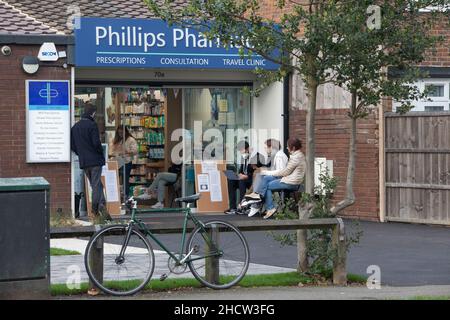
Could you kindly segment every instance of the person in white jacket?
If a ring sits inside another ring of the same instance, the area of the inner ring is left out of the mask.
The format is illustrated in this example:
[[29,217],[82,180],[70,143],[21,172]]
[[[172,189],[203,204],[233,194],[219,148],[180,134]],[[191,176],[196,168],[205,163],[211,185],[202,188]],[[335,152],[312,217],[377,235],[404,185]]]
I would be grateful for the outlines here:
[[257,188],[252,194],[246,196],[247,199],[256,200],[260,200],[264,197],[267,212],[263,219],[267,219],[275,214],[276,208],[273,203],[272,190],[298,190],[299,186],[303,183],[305,173],[306,165],[305,157],[300,150],[302,145],[299,139],[292,138],[288,140],[288,149],[290,156],[287,166],[283,169],[270,171],[264,170],[260,173],[264,176]]
[[[281,148],[281,144],[278,140],[274,139],[269,139],[265,141],[265,147],[268,158],[270,162],[270,167],[268,171],[279,171],[285,168],[288,162],[288,157]],[[259,171],[254,178],[253,190],[261,190],[262,188],[261,183],[264,183],[263,176]],[[261,207],[260,203],[256,203],[252,205],[248,216],[251,217],[258,213],[260,211]]]
[[266,151],[270,157],[271,161],[270,171],[279,170],[281,170],[285,168],[288,162],[288,158],[284,151],[282,150],[281,145],[279,141],[275,139],[268,139],[265,143],[266,147]]
[[[281,144],[278,140],[274,139],[267,139],[264,144],[265,144],[265,150],[267,154],[267,164],[271,167],[265,169],[270,171],[281,170],[285,168],[288,162],[288,157],[281,148]],[[254,190],[259,188],[258,184],[261,183],[261,170],[264,169],[265,167],[260,168],[262,169],[257,171],[253,184],[252,189]]]

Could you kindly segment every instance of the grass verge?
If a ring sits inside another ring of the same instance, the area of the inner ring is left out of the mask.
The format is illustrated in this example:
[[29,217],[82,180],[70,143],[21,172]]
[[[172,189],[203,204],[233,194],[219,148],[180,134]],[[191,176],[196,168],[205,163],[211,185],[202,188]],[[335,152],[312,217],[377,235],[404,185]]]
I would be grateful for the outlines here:
[[81,253],[77,251],[69,250],[58,248],[50,248],[50,255],[53,256],[59,256],[76,255],[81,255]]
[[[253,287],[278,286],[293,286],[324,285],[330,284],[330,278],[319,275],[310,275],[300,274],[296,272],[290,272],[286,273],[281,273],[257,275],[246,275],[238,285],[240,287],[244,287],[248,288]],[[196,279],[190,278],[170,278],[163,281],[156,280],[151,280],[144,290],[161,291],[165,291],[192,288],[199,288],[202,286]],[[60,295],[77,295],[86,293],[88,289],[88,283],[82,283],[79,288],[70,289],[64,284],[51,284],[51,294],[55,296]],[[362,276],[352,274],[348,274],[348,278],[349,284],[365,284],[366,278]],[[121,282],[111,282],[110,285],[114,285],[117,288],[126,288],[133,284],[125,281]]]
[[442,296],[415,296],[408,299],[409,300],[450,300],[450,295],[446,295]]

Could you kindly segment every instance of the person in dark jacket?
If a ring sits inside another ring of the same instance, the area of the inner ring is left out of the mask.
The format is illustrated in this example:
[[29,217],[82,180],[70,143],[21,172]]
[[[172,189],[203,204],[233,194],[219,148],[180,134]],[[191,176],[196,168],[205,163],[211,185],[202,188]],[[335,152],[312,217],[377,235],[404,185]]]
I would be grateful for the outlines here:
[[253,178],[253,174],[256,169],[265,165],[265,158],[259,153],[257,153],[251,157],[250,154],[250,147],[248,141],[240,141],[237,146],[237,150],[239,150],[241,157],[238,176],[240,180],[228,180],[228,192],[229,196],[230,208],[224,212],[230,214],[235,214],[239,212],[236,209],[237,205],[236,200],[236,191],[239,190],[240,202],[244,197],[248,188],[252,187]]
[[80,169],[83,169],[92,187],[92,211],[95,218],[102,216],[105,219],[110,219],[109,215],[106,211],[106,202],[103,191],[103,185],[101,180],[102,168],[105,164],[105,157],[100,139],[98,127],[94,119],[96,108],[93,104],[86,104],[84,108],[84,113],[79,121],[71,128],[71,149],[79,158]]

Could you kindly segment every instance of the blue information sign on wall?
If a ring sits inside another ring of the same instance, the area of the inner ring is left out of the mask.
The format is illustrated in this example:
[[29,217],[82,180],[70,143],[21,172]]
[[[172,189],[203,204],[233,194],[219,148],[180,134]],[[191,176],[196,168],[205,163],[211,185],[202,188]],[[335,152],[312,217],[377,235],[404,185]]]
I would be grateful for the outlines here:
[[70,82],[66,80],[57,81],[53,80],[26,80],[26,130],[27,152],[27,163],[36,163],[70,162]]
[[252,70],[258,67],[267,70],[277,69],[278,65],[258,55],[254,55],[250,58],[241,58],[237,47],[226,49],[221,45],[219,40],[209,40],[201,33],[192,29],[174,26],[170,27],[164,21],[152,19],[99,18],[81,17],[79,22],[79,28],[75,30],[76,44],[76,53],[75,64],[79,67],[123,67],[146,68],[184,68]]
[[63,81],[59,82],[57,81],[28,81],[28,106],[30,110],[68,110],[70,105],[69,96],[69,81]]

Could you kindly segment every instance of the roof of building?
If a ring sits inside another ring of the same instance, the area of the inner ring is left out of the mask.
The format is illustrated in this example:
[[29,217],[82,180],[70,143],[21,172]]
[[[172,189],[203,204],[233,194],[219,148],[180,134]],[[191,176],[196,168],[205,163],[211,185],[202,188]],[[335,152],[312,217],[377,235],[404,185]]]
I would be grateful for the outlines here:
[[[82,16],[92,17],[133,18],[154,18],[154,16],[143,0],[54,0],[50,1],[36,0],[0,0],[0,34],[64,34],[69,35],[74,32],[68,26],[69,19],[78,13]],[[173,5],[179,7],[185,5],[186,0],[176,0]]]
[[0,0],[0,34],[9,34],[13,35],[18,34],[59,34],[58,30],[47,25],[24,12],[10,5],[4,1]]

